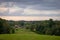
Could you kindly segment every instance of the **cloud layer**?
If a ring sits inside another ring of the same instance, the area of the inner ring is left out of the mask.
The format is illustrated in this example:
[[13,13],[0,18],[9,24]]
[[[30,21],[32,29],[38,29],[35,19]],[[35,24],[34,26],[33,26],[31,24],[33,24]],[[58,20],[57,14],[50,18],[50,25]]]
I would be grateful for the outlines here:
[[60,0],[0,0],[0,16],[60,16]]

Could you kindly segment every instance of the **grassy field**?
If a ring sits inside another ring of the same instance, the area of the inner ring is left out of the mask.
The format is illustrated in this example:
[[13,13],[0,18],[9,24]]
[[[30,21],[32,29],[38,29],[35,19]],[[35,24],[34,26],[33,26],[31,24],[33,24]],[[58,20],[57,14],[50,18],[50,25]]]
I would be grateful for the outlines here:
[[44,35],[40,35],[30,31],[25,29],[21,29],[17,30],[15,34],[0,34],[0,40],[60,40],[60,36],[56,36]]

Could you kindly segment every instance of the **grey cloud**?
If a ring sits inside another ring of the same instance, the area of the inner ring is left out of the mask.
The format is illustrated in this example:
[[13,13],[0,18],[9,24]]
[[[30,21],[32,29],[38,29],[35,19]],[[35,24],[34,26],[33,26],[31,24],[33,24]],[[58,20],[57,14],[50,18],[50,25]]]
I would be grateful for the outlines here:
[[[27,8],[38,10],[60,10],[60,0],[0,0],[0,7],[2,2],[3,3],[6,2],[6,5],[3,5],[3,7],[8,7],[6,8],[10,7],[13,7],[15,5],[22,8],[26,9]],[[36,14],[32,15],[23,14],[23,12],[18,12],[20,11],[16,12],[15,11],[15,15],[14,13],[10,14],[7,12],[4,14],[0,13],[0,17],[1,15],[6,16],[4,15],[8,16],[6,15],[11,16],[60,16],[60,12],[59,14],[53,14],[53,13],[48,15],[42,14],[38,14],[34,15]],[[9,3],[9,2],[14,2],[10,4]]]
[[[23,7],[23,8],[29,5],[30,5],[37,6],[32,8],[36,9],[34,8],[41,10],[53,10],[60,9],[60,0],[0,0],[3,2],[17,2],[14,4],[17,4],[19,6]],[[7,6],[9,6],[8,4]],[[40,6],[39,7],[39,5],[40,5]]]

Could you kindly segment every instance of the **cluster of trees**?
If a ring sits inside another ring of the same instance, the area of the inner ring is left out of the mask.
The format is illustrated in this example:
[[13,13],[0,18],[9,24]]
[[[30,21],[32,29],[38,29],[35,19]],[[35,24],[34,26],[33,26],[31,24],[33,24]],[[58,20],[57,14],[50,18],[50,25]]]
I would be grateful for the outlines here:
[[60,21],[55,20],[55,21],[52,19],[48,19],[50,20],[38,21],[21,21],[17,24],[20,24],[22,28],[23,27],[27,29],[31,29],[30,30],[39,34],[43,34],[50,35],[59,35],[60,37]]
[[17,25],[22,28],[27,28],[25,29],[30,30],[36,33],[41,34],[52,35],[56,35],[60,36],[60,21],[55,20],[55,21],[52,19],[41,21],[16,21],[8,20],[10,21],[3,19],[0,18],[0,34],[11,33],[15,33],[15,27],[14,29],[15,25]]
[[42,22],[44,21],[41,22],[43,23],[39,23],[41,24],[36,27],[36,31],[34,32],[41,34],[53,35],[57,35],[60,36],[60,21],[54,21],[51,19],[47,21]]
[[7,34],[14,33],[14,28],[9,25],[8,20],[7,20],[0,18],[0,34]]

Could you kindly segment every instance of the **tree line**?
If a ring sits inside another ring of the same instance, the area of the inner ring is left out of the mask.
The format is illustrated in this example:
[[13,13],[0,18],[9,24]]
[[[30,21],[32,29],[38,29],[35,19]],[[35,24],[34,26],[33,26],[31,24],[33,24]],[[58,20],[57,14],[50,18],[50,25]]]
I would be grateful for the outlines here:
[[0,18],[0,34],[4,34],[9,33],[7,34],[14,33],[15,33],[15,25],[17,25],[22,28],[24,28],[31,31],[36,33],[39,34],[52,35],[56,35],[60,36],[60,21],[51,19],[47,20],[35,21],[17,21],[7,20]]
[[17,23],[21,25],[19,26],[25,27],[23,28],[29,29],[34,32],[40,34],[52,35],[56,35],[60,36],[60,21],[56,20],[54,21],[53,19],[49,19],[49,20],[37,21],[25,21],[21,22],[21,21]]

